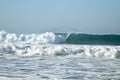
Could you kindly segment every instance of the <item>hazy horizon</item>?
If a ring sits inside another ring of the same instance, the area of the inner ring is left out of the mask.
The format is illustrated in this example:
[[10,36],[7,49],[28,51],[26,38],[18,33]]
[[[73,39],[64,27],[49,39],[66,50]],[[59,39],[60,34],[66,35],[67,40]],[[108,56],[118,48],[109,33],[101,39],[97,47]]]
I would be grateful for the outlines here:
[[120,0],[0,0],[0,30],[4,30],[11,33],[34,33],[53,32],[58,32],[56,33],[65,32],[77,32],[91,34],[120,34]]

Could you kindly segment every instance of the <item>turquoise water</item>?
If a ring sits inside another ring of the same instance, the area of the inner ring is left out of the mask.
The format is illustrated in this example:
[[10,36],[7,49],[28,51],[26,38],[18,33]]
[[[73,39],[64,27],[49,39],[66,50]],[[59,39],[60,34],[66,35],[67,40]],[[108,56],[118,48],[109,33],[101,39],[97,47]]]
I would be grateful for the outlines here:
[[120,45],[120,35],[98,35],[84,34],[79,34],[71,33],[67,38],[65,42],[65,43],[74,44],[86,44],[99,45]]

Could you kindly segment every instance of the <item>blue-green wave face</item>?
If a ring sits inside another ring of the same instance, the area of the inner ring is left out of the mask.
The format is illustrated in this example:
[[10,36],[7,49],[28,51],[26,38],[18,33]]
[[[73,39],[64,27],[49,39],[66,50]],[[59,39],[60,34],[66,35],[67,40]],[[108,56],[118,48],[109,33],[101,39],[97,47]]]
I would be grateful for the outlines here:
[[100,45],[120,45],[120,35],[97,35],[83,34],[79,34],[71,33],[67,38],[65,42],[65,43],[72,44],[87,44]]

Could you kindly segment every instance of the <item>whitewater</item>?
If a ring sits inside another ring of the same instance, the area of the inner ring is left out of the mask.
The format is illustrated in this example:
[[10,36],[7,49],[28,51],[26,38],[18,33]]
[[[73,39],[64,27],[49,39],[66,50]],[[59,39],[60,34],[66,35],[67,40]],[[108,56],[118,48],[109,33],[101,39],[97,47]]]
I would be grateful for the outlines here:
[[[106,39],[110,42],[106,44],[108,45],[102,44],[107,40],[100,37],[102,36],[96,38],[96,35],[94,39],[100,38],[99,39],[98,41],[93,41],[92,39],[92,46],[86,35],[81,39],[81,35],[76,34],[75,33],[73,38],[73,32],[72,34],[68,33],[57,33],[49,32],[37,34],[23,34],[9,33],[4,31],[0,31],[0,80],[120,80],[120,44],[116,45],[120,41],[119,40],[119,36],[117,34],[117,39],[115,34],[115,38],[117,42],[117,43],[114,42],[113,39]],[[93,42],[101,42],[98,44],[93,44]],[[83,43],[81,44],[80,45],[80,40]],[[110,44],[112,43],[116,44],[115,45]],[[76,38],[76,35],[78,37],[80,38]],[[79,43],[79,44],[76,44],[76,42]]]

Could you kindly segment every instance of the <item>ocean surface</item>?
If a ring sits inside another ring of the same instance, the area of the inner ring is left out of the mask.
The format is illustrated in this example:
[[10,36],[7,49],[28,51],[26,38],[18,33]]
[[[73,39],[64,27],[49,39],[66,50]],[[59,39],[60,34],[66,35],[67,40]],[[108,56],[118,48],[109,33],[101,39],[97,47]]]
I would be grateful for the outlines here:
[[4,31],[0,31],[0,80],[120,80],[120,35],[99,35],[75,33],[56,33],[50,32],[35,34],[36,33],[30,34],[23,34],[9,33]]

